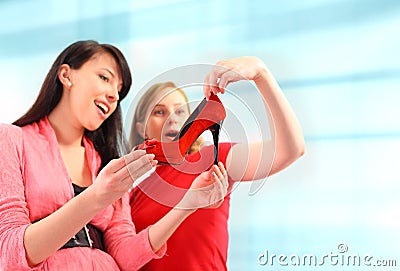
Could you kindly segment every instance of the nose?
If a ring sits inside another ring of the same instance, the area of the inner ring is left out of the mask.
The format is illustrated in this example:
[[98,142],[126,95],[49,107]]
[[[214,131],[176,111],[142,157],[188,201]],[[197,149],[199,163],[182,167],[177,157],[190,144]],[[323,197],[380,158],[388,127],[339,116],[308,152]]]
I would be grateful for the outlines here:
[[175,112],[171,112],[168,117],[167,120],[168,124],[176,124],[177,122],[177,114],[176,116]]
[[119,93],[118,89],[114,88],[110,89],[107,93],[106,92],[107,100],[111,103],[115,102],[119,100]]

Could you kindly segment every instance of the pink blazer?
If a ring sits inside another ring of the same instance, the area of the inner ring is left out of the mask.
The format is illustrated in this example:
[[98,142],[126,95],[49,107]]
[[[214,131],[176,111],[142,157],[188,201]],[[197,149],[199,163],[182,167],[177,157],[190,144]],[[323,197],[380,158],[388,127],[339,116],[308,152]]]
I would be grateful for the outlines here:
[[[153,253],[149,241],[147,228],[137,234],[131,216],[127,192],[122,199],[109,206],[96,216],[91,222],[104,232],[104,241],[107,252],[85,247],[77,247],[59,250],[43,262],[34,267],[28,265],[23,241],[25,230],[32,222],[48,216],[62,206],[74,196],[70,178],[62,159],[54,131],[45,116],[40,122],[21,127],[5,124],[0,124],[0,270],[59,270],[102,270],[106,271],[119,270],[136,270],[152,259],[162,257],[165,253],[166,245],[157,254]],[[84,144],[86,156],[94,181],[101,162],[100,157],[94,148],[90,140],[84,137]]]

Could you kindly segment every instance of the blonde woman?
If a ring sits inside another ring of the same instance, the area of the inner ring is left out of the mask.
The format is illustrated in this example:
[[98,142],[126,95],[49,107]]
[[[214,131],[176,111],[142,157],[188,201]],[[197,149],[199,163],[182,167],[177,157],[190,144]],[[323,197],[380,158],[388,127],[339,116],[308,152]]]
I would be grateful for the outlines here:
[[[258,57],[241,57],[218,62],[205,78],[204,94],[209,100],[213,94],[224,94],[227,84],[242,80],[250,80],[254,81],[265,104],[270,109],[272,121],[275,125],[275,141],[252,142],[248,144],[227,142],[218,143],[218,163],[226,168],[229,179],[229,191],[234,182],[261,179],[276,173],[287,167],[304,153],[304,139],[298,120],[280,88],[265,64]],[[190,215],[171,237],[168,241],[167,257],[149,262],[140,270],[226,270],[228,239],[229,195],[227,195],[221,206],[215,209],[202,209]],[[200,149],[198,140],[191,148],[183,163],[178,165],[162,164],[157,165],[154,173],[152,174],[131,192],[131,210],[133,221],[138,229],[143,229],[152,224],[171,210],[182,196],[182,191],[190,187],[195,179],[212,166],[214,159],[214,146],[207,146]],[[175,138],[190,114],[187,95],[172,82],[154,84],[139,100],[132,122],[130,142],[132,147],[147,142],[172,142]],[[151,146],[146,150],[151,153]]]

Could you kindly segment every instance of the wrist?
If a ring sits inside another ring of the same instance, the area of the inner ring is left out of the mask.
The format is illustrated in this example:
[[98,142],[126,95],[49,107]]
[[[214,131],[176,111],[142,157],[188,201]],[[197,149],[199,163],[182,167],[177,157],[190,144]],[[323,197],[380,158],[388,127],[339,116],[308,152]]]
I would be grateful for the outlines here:
[[80,196],[83,198],[84,198],[85,202],[90,202],[90,206],[92,206],[94,212],[97,213],[101,211],[109,205],[109,204],[100,199],[101,197],[97,195],[95,187],[92,185],[91,184],[88,188],[79,195]]
[[199,209],[195,208],[192,208],[176,206],[175,205],[174,209],[173,209],[176,214],[182,218],[185,219],[193,213]]
[[192,198],[189,195],[188,197],[189,190],[184,197],[182,199],[174,208],[175,210],[180,211],[184,213],[188,213],[190,214],[196,211],[198,208],[195,203],[194,203]]
[[255,76],[253,80],[256,84],[263,81],[268,80],[268,78],[270,75],[270,73],[267,67],[264,63],[261,62],[258,66],[258,72],[256,76]]

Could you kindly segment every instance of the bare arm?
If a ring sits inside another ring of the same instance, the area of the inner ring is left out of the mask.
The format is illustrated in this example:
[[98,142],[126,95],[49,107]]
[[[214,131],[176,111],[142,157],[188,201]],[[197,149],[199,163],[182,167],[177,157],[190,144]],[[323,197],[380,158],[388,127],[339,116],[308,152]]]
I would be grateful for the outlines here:
[[[207,77],[205,83],[212,86],[205,88],[205,93],[207,97],[211,91],[224,93],[224,88],[230,83],[242,80],[253,80],[255,83],[262,97],[267,112],[269,112],[268,117],[272,134],[272,140],[247,144],[240,143],[233,146],[227,158],[227,168],[229,176],[236,181],[249,181],[264,178],[280,171],[288,166],[303,155],[305,146],[303,135],[300,125],[291,107],[273,76],[263,62],[255,57],[242,57],[224,61],[220,61]],[[211,87],[216,84],[217,87]],[[218,82],[216,78],[220,78]],[[243,162],[247,160],[247,164]]]
[[227,173],[222,162],[218,166],[214,165],[210,170],[199,175],[194,181],[192,185],[178,205],[169,212],[149,229],[149,237],[151,246],[155,252],[161,248],[184,220],[191,214],[200,208],[216,208],[222,203],[224,198],[227,193],[228,183]]
[[150,155],[145,155],[145,151],[135,151],[121,158],[112,161],[101,171],[93,185],[92,185],[78,196],[73,198],[58,210],[40,221],[27,227],[24,237],[24,244],[28,261],[31,266],[38,264],[53,254],[60,248],[98,213],[123,195],[131,186],[134,180],[129,172],[134,169],[137,178],[152,168],[149,162],[154,156]]

